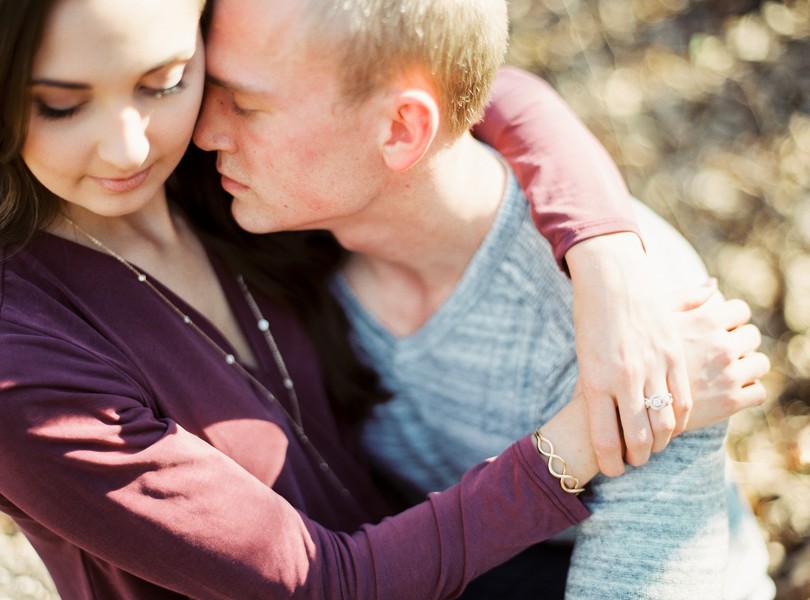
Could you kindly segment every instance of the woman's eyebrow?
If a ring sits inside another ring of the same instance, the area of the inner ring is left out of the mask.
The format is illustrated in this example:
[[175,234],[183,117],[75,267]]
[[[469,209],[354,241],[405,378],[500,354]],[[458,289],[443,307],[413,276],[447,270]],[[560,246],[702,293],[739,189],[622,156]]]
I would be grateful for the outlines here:
[[181,52],[171,58],[152,68],[145,72],[144,75],[147,76],[173,65],[184,63],[189,63],[196,52],[192,51]]
[[45,78],[40,79],[33,79],[30,81],[30,85],[35,86],[42,86],[55,87],[72,90],[87,90],[92,87],[88,84],[75,82],[63,81]]
[[[30,81],[30,85],[35,86],[42,86],[55,87],[72,90],[89,90],[92,86],[86,83],[75,82],[46,78],[35,78]],[[189,62],[193,56],[193,53],[183,52],[174,56],[145,72],[144,76],[150,75],[175,64]]]

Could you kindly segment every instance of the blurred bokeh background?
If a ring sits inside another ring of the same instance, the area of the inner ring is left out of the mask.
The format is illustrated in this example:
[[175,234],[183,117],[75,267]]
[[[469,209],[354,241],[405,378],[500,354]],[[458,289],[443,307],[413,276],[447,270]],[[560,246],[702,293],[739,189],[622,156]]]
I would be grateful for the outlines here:
[[[810,0],[763,1],[755,0],[510,0],[512,39],[509,61],[549,80],[609,150],[623,172],[632,192],[671,222],[698,249],[726,295],[744,298],[753,308],[755,321],[764,332],[764,346],[774,368],[766,382],[770,396],[764,407],[734,418],[728,444],[740,482],[757,516],[768,547],[779,600],[810,600]],[[10,521],[0,515],[0,600],[47,599],[56,596],[35,556]]]
[[631,192],[666,218],[696,247],[727,296],[741,297],[750,304],[764,336],[763,348],[772,360],[773,370],[766,382],[770,395],[765,407],[734,417],[728,444],[737,475],[756,514],[768,547],[779,600],[810,600],[810,0],[776,1],[740,0],[511,0],[512,41],[508,61],[547,78],[604,144],[621,168]]

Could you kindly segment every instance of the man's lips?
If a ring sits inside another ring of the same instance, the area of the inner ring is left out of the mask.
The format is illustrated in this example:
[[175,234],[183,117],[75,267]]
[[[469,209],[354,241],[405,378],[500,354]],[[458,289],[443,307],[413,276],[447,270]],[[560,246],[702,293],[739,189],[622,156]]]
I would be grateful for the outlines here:
[[248,187],[220,172],[221,178],[221,184],[223,188],[228,192],[233,195],[237,195],[245,192],[249,189]]
[[151,166],[129,177],[123,178],[113,178],[91,177],[99,186],[108,191],[116,193],[124,193],[132,191],[141,185],[146,179],[151,171]]

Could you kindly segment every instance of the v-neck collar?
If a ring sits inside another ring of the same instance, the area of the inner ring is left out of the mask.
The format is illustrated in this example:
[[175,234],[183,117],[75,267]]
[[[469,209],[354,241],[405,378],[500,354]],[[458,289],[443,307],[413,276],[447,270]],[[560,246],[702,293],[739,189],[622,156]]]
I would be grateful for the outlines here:
[[434,343],[451,334],[459,316],[467,313],[483,294],[488,293],[488,284],[501,264],[521,226],[523,217],[529,208],[513,173],[508,171],[508,182],[503,200],[492,226],[472,258],[455,288],[447,299],[421,327],[407,336],[396,336],[368,311],[360,301],[343,275],[338,272],[333,281],[333,291],[349,314],[355,328],[363,330],[361,337],[372,336],[376,342],[400,353],[420,353],[428,350]]

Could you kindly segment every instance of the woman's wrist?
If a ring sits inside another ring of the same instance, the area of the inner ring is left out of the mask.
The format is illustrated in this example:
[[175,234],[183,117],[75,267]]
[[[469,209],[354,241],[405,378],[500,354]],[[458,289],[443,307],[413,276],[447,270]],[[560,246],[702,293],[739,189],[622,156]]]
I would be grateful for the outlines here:
[[[598,464],[591,444],[587,413],[584,401],[577,390],[571,402],[545,424],[538,428],[544,438],[550,442],[552,451],[558,458],[549,463],[550,458],[538,452],[540,456],[550,467],[551,474],[561,480],[572,481],[567,477],[574,477],[577,482],[577,487],[581,487],[599,473]],[[561,474],[563,462],[565,466],[565,478],[555,475],[554,471]],[[547,449],[547,445],[540,443]],[[564,489],[567,484],[562,484]]]
[[568,465],[563,457],[555,453],[555,449],[553,443],[537,428],[533,434],[536,449],[538,453],[546,459],[548,472],[554,477],[558,479],[561,487],[565,492],[573,494],[578,494],[584,491],[584,487],[580,487],[579,479],[568,471]]

